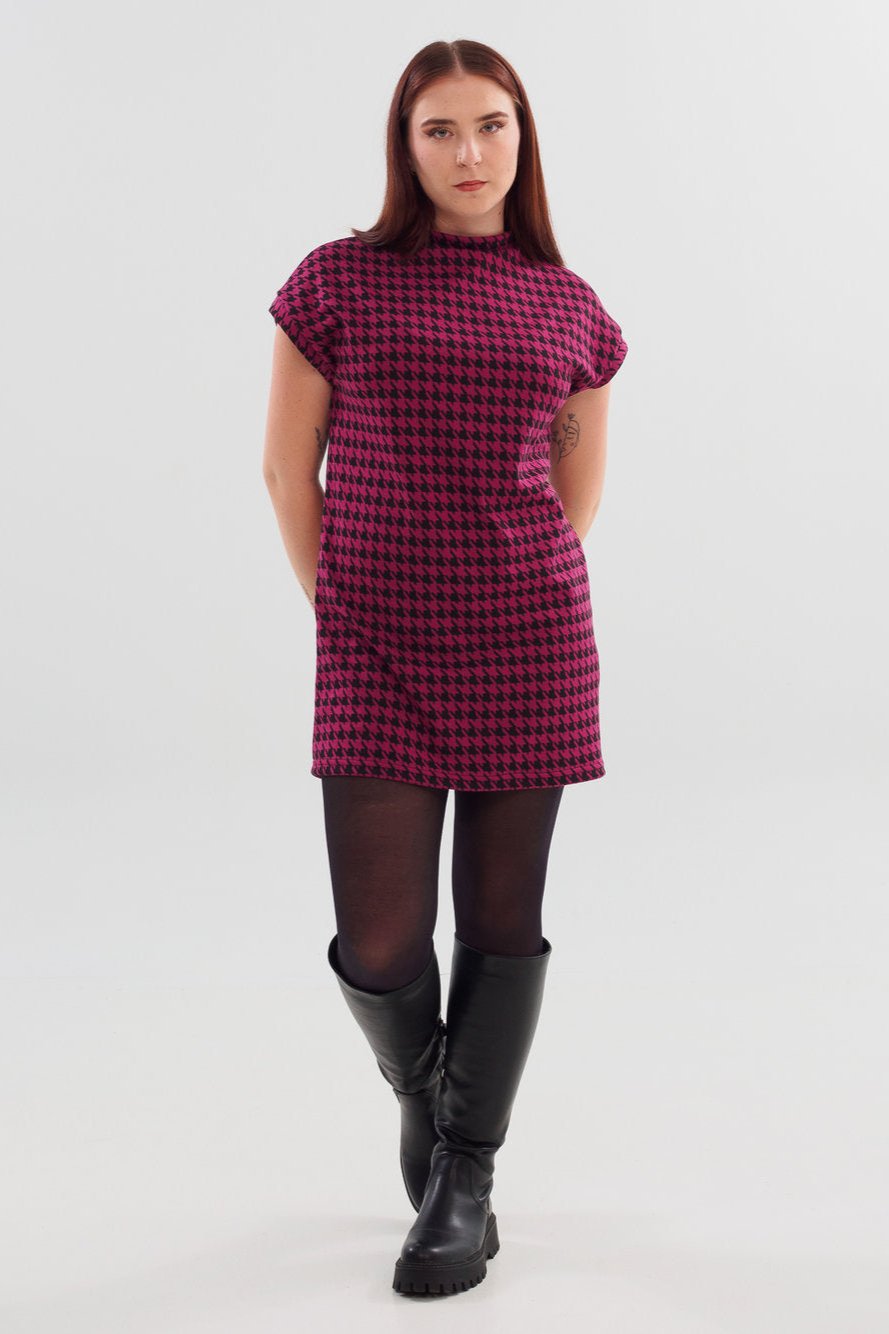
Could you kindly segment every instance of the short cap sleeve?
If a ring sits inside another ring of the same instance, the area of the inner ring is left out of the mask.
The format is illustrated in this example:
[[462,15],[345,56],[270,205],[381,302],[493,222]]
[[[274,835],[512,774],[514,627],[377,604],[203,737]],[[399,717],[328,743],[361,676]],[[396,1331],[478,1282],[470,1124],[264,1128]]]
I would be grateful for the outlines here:
[[281,327],[301,353],[331,384],[335,383],[340,330],[340,320],[334,308],[333,291],[329,278],[330,255],[325,245],[310,251],[279,290],[269,309],[277,325]]
[[610,381],[619,369],[627,352],[627,343],[618,324],[608,313],[592,288],[588,288],[588,298],[578,329],[578,348],[569,392],[572,395],[584,389],[601,387]]

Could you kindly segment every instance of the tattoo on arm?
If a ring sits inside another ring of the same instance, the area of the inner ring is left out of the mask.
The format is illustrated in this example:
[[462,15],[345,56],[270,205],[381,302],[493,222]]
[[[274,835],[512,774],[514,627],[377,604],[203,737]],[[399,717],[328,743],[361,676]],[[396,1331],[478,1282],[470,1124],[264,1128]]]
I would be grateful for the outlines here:
[[566,418],[562,419],[558,426],[554,422],[551,431],[551,442],[557,453],[557,459],[560,459],[575,448],[579,442],[580,427],[576,415],[568,411]]

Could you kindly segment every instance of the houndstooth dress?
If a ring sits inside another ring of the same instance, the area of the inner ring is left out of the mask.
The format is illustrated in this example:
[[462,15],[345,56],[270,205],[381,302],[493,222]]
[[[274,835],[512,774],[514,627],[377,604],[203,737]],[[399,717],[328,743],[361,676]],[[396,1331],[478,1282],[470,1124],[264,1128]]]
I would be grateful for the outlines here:
[[269,311],[300,351],[332,385],[325,487],[316,591],[316,662],[311,774],[370,775],[441,788],[481,790],[551,787],[594,779],[604,775],[598,708],[599,666],[585,553],[549,477],[551,423],[569,395],[610,381],[624,359],[628,344],[588,283],[569,269],[527,259],[508,232],[476,237],[437,231],[414,257],[371,246],[354,236],[327,241],[308,253],[275,296]]

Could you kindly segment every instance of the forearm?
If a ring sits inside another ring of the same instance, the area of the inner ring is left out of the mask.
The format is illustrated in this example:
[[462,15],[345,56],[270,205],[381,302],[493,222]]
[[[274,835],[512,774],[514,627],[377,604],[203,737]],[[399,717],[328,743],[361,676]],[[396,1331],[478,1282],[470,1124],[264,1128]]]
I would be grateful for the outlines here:
[[601,496],[597,496],[591,506],[586,508],[582,515],[574,516],[571,520],[582,541],[586,538],[595,520],[600,504]]
[[554,468],[550,474],[550,481],[559,496],[566,517],[583,542],[595,519],[601,500],[601,491],[592,496],[580,497],[572,487],[563,494],[559,487],[556,473]]
[[607,410],[609,387],[583,391],[569,399],[557,415],[550,427],[550,481],[559,495],[566,516],[583,541],[590,529],[599,508],[604,487],[607,446]]
[[310,602],[314,606],[324,493],[319,479],[308,479],[302,483],[289,482],[285,485],[272,476],[267,483],[288,558],[299,582]]

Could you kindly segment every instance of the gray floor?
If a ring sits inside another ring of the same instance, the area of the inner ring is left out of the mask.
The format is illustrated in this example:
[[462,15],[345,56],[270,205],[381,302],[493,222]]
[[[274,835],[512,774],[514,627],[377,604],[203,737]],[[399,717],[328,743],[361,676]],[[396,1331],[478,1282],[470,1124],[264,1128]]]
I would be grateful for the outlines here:
[[[689,797],[684,827],[668,818],[660,795],[634,798],[635,839],[619,832],[620,793],[593,803],[581,787],[565,795],[551,863],[544,928],[554,947],[541,1023],[497,1170],[495,1197],[502,1246],[478,1289],[421,1305],[391,1291],[392,1266],[413,1216],[397,1170],[397,1107],[327,972],[324,952],[334,924],[320,846],[305,836],[321,810],[313,783],[293,858],[291,793],[231,794],[185,806],[160,794],[70,798],[48,814],[24,799],[13,824],[18,906],[9,924],[2,1006],[3,1275],[0,1320],[4,1334],[181,1334],[401,1328],[460,1310],[467,1329],[595,1328],[614,1334],[884,1333],[889,1324],[884,960],[885,890],[873,835],[881,808],[875,795],[818,782],[808,791]],[[437,944],[446,988],[451,927],[445,846]]]

